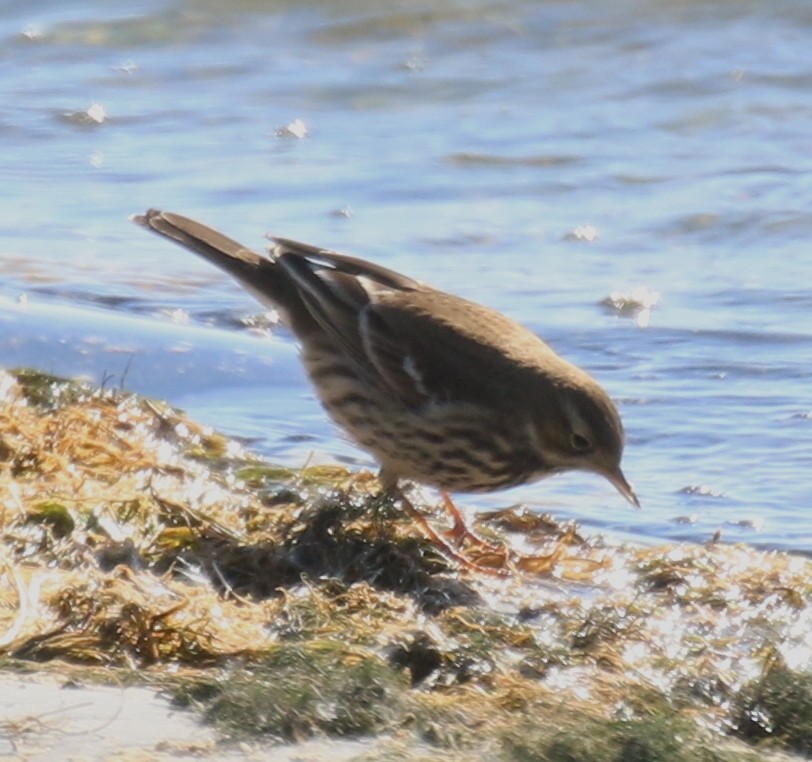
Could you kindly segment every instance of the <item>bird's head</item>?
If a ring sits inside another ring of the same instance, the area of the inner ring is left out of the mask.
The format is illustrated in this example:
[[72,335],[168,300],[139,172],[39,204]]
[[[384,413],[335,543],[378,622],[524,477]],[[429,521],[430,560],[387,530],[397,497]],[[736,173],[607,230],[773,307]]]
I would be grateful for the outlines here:
[[545,393],[545,401],[552,404],[541,404],[538,409],[539,415],[532,425],[535,430],[534,440],[542,459],[552,471],[585,470],[602,475],[635,507],[640,507],[637,496],[622,472],[621,463],[625,439],[624,430],[617,408],[605,391],[587,374],[579,371],[575,376],[570,375],[562,383],[556,383],[554,393]]

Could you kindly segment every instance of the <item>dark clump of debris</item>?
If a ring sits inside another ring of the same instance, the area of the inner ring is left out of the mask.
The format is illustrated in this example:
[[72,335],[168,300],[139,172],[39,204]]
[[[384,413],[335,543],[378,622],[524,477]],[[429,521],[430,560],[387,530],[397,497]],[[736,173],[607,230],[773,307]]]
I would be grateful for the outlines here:
[[[233,442],[160,402],[117,391],[90,388],[28,371],[0,372],[0,661],[9,670],[25,663],[70,674],[70,679],[154,684],[184,706],[193,707],[219,730],[224,742],[260,738],[293,743],[311,737],[373,736],[380,741],[365,759],[443,759],[545,760],[780,760],[785,752],[812,756],[812,565],[805,558],[722,545],[643,548],[607,544],[533,512],[514,508],[478,516],[478,528],[493,544],[520,544],[535,554],[499,578],[456,567],[379,488],[373,475],[324,466],[291,470],[264,463]],[[438,511],[420,506],[439,524]]]

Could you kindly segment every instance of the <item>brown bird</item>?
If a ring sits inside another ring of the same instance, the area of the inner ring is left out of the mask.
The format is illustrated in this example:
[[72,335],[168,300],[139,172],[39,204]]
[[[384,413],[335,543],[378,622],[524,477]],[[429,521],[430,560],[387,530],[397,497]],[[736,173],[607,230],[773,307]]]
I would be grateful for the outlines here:
[[[230,274],[258,300],[277,309],[300,342],[302,360],[323,406],[334,421],[379,462],[382,488],[401,499],[399,480],[409,480],[448,492],[489,492],[529,482],[569,470],[588,470],[604,476],[635,507],[640,503],[620,468],[625,436],[617,409],[605,391],[590,375],[558,356],[546,343],[515,321],[494,310],[441,291],[364,260],[282,238],[273,238],[267,258],[200,223],[173,213],[151,210],[132,220],[202,256]],[[445,500],[458,526],[460,517],[449,500]]]

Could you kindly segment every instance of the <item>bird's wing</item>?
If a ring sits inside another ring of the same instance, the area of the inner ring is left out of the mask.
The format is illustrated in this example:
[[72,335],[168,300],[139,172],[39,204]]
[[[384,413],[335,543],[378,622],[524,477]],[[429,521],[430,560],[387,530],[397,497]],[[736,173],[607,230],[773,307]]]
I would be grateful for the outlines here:
[[289,255],[305,259],[314,272],[334,271],[363,278],[382,287],[406,290],[421,288],[419,282],[397,272],[358,258],[284,238],[272,237],[271,255],[276,259]]
[[[475,403],[487,402],[505,410],[511,407],[510,395],[516,393],[513,384],[523,384],[533,369],[533,363],[523,363],[521,342],[526,342],[535,351],[548,348],[537,337],[510,319],[493,310],[441,292],[425,290],[405,298],[397,294],[384,295],[369,307],[364,329],[366,350],[380,373],[403,390],[402,395],[437,403],[450,400]],[[515,362],[506,362],[506,344],[514,355]]]
[[[354,361],[359,373],[409,406],[453,400],[501,402],[500,395],[510,394],[510,381],[506,384],[505,373],[521,376],[526,367],[530,373],[540,352],[554,353],[538,338],[511,319],[491,309],[430,288],[406,276],[368,262],[285,239],[272,239],[276,245],[271,254],[297,285],[302,302],[323,331]],[[503,400],[506,408],[510,406],[510,398]],[[514,362],[506,362],[506,351]]]
[[389,269],[352,257],[287,239],[273,238],[272,256],[296,285],[303,304],[322,331],[354,361],[359,374],[366,377],[368,383],[386,388],[410,403],[418,403],[414,381],[404,376],[402,350],[392,336],[385,336],[385,327],[380,327],[378,340],[370,344],[369,322],[376,323],[372,306],[384,294],[413,292],[422,288],[418,282]]

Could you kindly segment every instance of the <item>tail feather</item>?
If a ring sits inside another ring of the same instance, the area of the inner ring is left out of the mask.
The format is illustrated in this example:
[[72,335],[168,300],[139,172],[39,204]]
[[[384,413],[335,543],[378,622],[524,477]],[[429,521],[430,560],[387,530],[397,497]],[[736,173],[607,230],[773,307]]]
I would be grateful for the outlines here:
[[301,302],[296,288],[287,274],[272,260],[250,249],[246,248],[236,241],[201,223],[177,214],[150,209],[143,215],[131,216],[132,221],[172,241],[204,258],[229,274],[261,302],[282,311],[287,321],[303,313],[295,307]]

